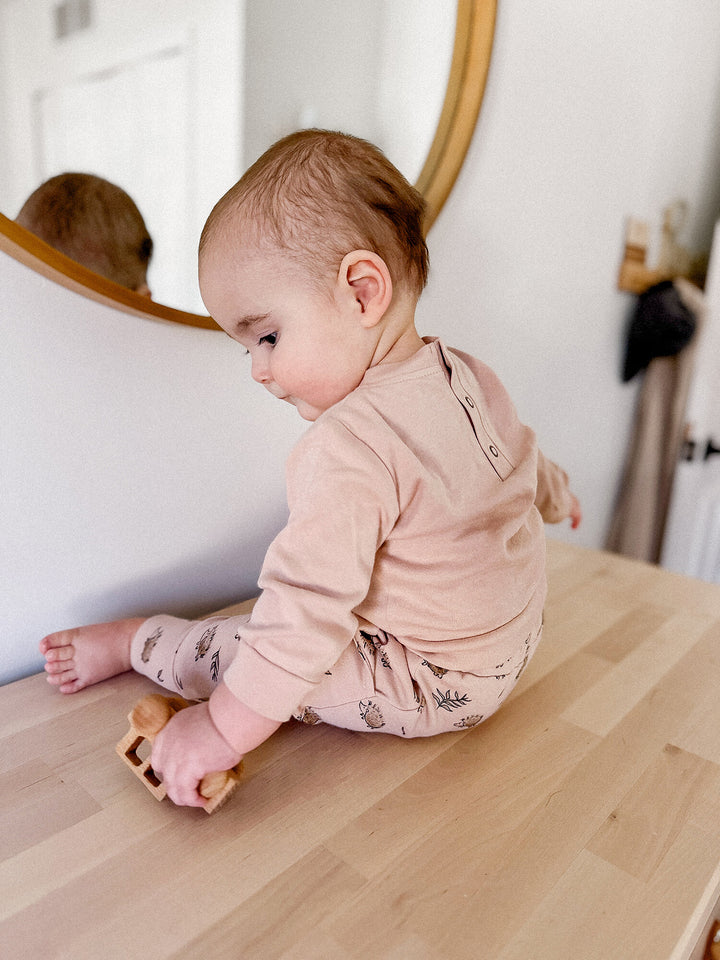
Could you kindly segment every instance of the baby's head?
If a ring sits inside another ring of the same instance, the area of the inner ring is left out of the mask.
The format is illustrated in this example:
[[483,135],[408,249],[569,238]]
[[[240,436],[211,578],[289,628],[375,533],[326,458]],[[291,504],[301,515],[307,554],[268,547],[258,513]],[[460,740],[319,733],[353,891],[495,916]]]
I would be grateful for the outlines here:
[[133,290],[148,294],[146,275],[153,248],[153,243],[142,216],[131,197],[118,186],[98,176],[81,173],[64,173],[51,178],[39,186],[26,201],[15,220],[56,249],[103,276]]
[[423,345],[414,327],[414,309],[427,277],[427,252],[423,235],[424,200],[379,150],[362,140],[342,134],[308,129],[281,140],[261,157],[215,207],[202,234],[200,249],[200,288],[207,308],[228,335],[246,348],[251,358],[251,376],[278,398],[293,404],[304,419],[314,420],[358,386],[369,368],[379,363],[404,359]]
[[333,279],[346,253],[358,249],[371,250],[384,260],[396,290],[402,290],[417,300],[428,279],[428,256],[423,227],[425,204],[423,197],[375,146],[352,135],[320,130],[305,130],[289,135],[268,149],[214,207],[200,240],[200,257],[216,240],[280,252],[303,266],[321,284]]

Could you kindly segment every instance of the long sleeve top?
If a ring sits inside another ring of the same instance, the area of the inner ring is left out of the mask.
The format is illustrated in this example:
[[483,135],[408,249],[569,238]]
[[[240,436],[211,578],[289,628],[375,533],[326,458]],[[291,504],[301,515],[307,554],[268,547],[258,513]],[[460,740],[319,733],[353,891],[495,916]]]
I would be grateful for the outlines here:
[[[225,683],[242,702],[270,719],[287,720],[328,672],[362,625],[372,624],[396,636],[410,650],[444,668],[481,674],[502,661],[505,644],[515,644],[528,610],[541,611],[546,589],[543,518],[553,522],[567,517],[572,503],[565,474],[538,451],[533,431],[520,422],[508,394],[491,369],[469,356],[430,339],[408,360],[371,367],[358,387],[314,422],[293,450],[286,465],[289,522],[269,547],[258,583],[262,591],[248,624],[243,625],[236,655],[224,674]],[[230,618],[218,627],[234,634],[238,625]],[[169,617],[165,633],[182,629]]]

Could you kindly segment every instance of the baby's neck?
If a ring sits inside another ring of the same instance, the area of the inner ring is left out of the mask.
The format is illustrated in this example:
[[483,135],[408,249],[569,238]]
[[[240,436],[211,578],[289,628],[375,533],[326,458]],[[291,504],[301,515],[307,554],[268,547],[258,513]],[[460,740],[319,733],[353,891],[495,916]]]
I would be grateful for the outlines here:
[[376,366],[381,363],[400,362],[409,358],[425,345],[416,329],[414,316],[415,308],[415,301],[407,299],[392,305],[383,319],[381,333],[370,366]]

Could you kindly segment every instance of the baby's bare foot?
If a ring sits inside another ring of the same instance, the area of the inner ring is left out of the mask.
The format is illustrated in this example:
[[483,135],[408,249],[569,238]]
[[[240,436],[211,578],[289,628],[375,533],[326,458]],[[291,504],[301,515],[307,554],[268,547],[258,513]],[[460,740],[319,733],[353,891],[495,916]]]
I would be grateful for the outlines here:
[[67,694],[74,693],[88,686],[131,669],[130,646],[133,637],[144,621],[136,618],[87,626],[54,633],[44,638],[40,644],[40,651],[46,658],[45,668],[48,682],[58,687],[61,692]]

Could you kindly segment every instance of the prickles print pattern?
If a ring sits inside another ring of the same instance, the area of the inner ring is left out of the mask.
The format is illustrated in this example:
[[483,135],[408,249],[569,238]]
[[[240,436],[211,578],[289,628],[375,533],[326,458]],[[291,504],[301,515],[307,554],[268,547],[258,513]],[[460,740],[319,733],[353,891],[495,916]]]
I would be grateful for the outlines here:
[[440,667],[433,664],[426,660],[422,660],[422,665],[428,668],[432,672],[434,676],[440,679],[449,671],[444,668]]
[[454,727],[459,728],[471,728],[480,724],[484,719],[484,715],[471,715],[453,724]]
[[206,629],[197,643],[195,647],[196,652],[195,657],[196,662],[200,659],[204,658],[209,651],[217,629],[217,623]]
[[307,706],[302,708],[300,713],[295,715],[295,719],[307,725],[314,725],[323,722],[320,716],[314,711],[312,707]]
[[358,705],[361,717],[370,729],[379,729],[386,725],[381,711],[377,704],[369,699],[367,700],[361,700]]
[[158,626],[154,632],[145,640],[141,656],[142,663],[148,663],[154,649],[161,637],[163,632],[162,626]]

